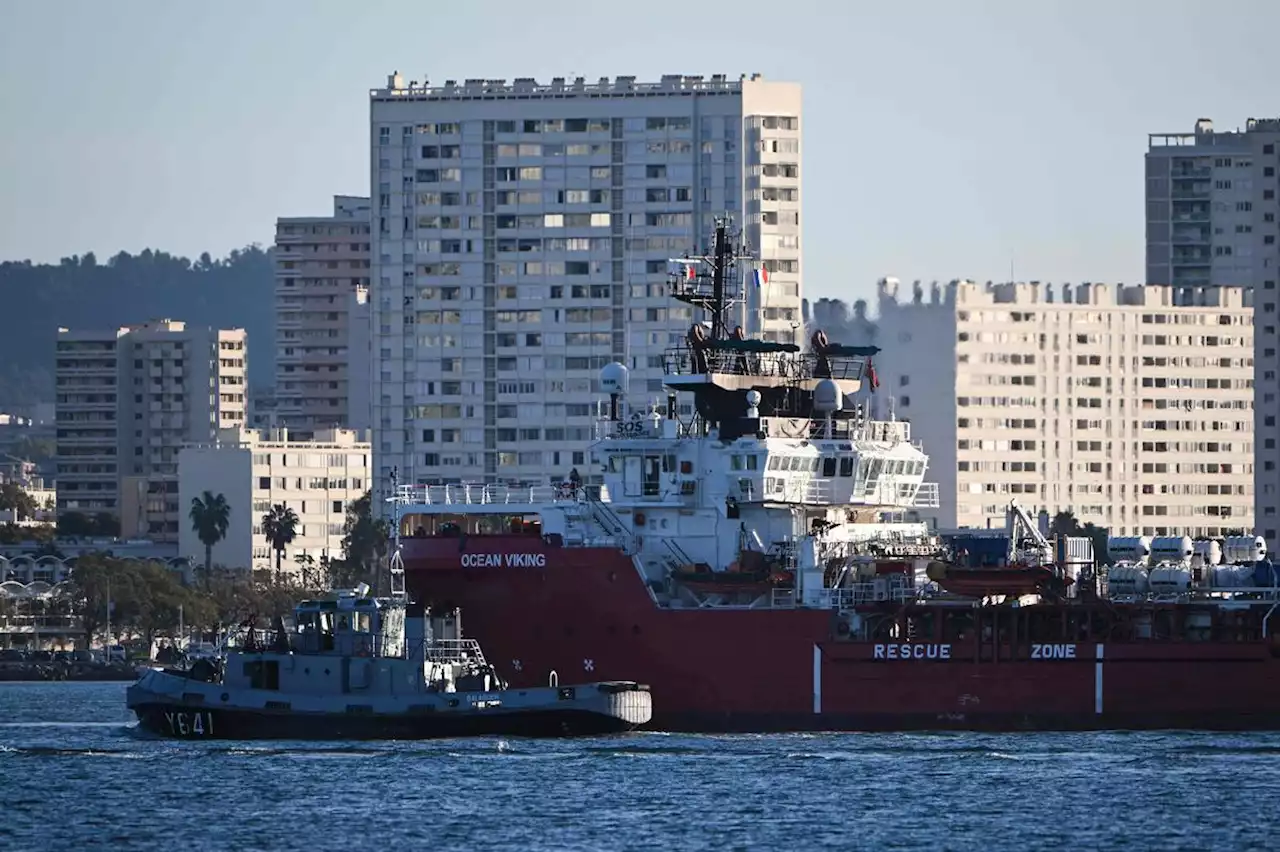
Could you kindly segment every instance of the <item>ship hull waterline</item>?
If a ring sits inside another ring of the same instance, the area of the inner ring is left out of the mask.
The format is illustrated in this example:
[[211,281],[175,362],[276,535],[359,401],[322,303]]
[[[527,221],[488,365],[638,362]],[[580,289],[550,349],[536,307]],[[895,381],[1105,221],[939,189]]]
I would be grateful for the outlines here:
[[589,737],[626,733],[637,727],[623,719],[584,710],[535,710],[503,713],[495,712],[416,714],[364,714],[352,715],[224,708],[159,701],[137,705],[134,709],[141,729],[149,734],[174,739],[265,740],[418,740],[494,736],[541,738]]
[[[628,557],[607,548],[557,548],[523,536],[492,536],[462,544],[457,539],[405,539],[405,561],[411,594],[427,603],[462,607],[467,632],[482,642],[513,688],[545,685],[552,670],[560,679],[625,677],[648,683],[654,696],[654,716],[642,729],[687,732],[888,731],[915,730],[1107,730],[1142,729],[1280,730],[1280,648],[1264,641],[1214,642],[1079,642],[998,646],[970,641],[902,648],[899,643],[876,644],[839,637],[832,612],[812,609],[659,608]],[[461,548],[501,558],[460,560]],[[525,555],[515,563],[530,567],[507,567],[506,553]]]

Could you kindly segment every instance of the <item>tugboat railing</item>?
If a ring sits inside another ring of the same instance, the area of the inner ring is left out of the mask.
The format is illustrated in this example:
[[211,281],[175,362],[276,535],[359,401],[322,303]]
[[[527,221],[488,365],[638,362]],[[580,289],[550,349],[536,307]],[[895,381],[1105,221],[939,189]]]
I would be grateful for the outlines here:
[[473,662],[484,663],[485,659],[481,648],[477,640],[471,639],[438,639],[424,641],[424,650],[426,659],[431,662],[442,663],[458,663]]

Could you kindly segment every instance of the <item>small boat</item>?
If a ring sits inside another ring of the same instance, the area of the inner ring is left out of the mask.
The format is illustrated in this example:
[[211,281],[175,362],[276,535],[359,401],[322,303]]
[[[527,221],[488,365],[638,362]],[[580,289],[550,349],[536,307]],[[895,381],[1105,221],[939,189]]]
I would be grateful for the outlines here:
[[161,736],[188,739],[423,739],[483,735],[562,737],[627,732],[649,721],[653,713],[649,687],[624,680],[560,686],[555,672],[549,672],[547,687],[509,689],[474,640],[462,638],[459,610],[439,614],[403,599],[370,597],[365,586],[297,604],[291,629],[278,618],[273,634],[258,640],[250,629],[246,643],[221,659],[199,659],[187,669],[148,670],[127,691],[127,704],[144,730]]

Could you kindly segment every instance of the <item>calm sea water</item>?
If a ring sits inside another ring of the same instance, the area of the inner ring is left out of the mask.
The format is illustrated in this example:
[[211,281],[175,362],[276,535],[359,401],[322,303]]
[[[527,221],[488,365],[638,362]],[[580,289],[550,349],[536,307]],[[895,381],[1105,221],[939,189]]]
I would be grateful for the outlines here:
[[119,850],[391,849],[400,844],[431,848],[542,849],[1095,849],[1184,850],[1278,848],[1280,835],[1280,735],[1145,734],[680,736],[649,733],[576,741],[472,740],[351,746],[340,743],[174,743],[140,736],[124,708],[124,684],[0,684],[0,850],[55,850],[106,847]]

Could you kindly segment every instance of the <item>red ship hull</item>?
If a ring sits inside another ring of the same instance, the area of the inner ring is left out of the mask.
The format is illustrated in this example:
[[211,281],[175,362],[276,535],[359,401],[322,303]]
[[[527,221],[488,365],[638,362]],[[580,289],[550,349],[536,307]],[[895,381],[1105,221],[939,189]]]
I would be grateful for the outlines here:
[[[470,538],[402,539],[409,590],[415,599],[437,606],[462,608],[465,628],[514,687],[545,685],[553,670],[561,682],[623,678],[650,684],[655,699],[652,728],[677,731],[749,731],[962,729],[966,730],[1167,728],[1230,729],[1280,729],[1280,644],[1236,635],[1232,641],[1180,641],[1091,637],[1067,642],[1002,630],[998,641],[979,641],[978,634],[950,642],[861,641],[842,636],[832,612],[812,609],[658,608],[629,557],[613,549],[552,547],[533,536],[499,535]],[[878,612],[889,618],[898,605],[886,603]]]

